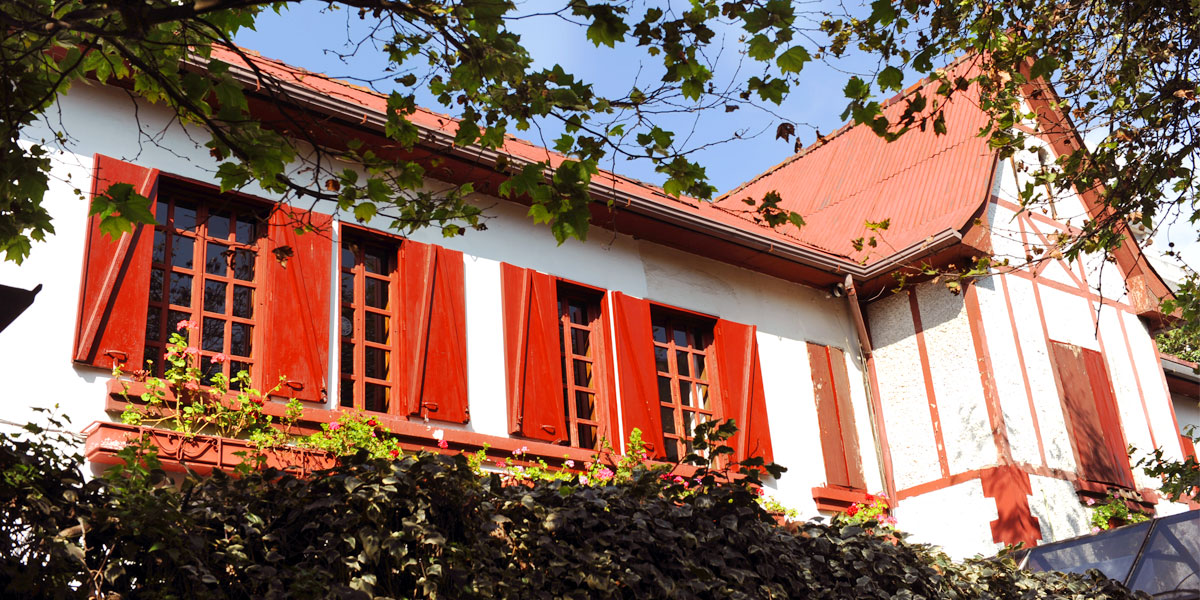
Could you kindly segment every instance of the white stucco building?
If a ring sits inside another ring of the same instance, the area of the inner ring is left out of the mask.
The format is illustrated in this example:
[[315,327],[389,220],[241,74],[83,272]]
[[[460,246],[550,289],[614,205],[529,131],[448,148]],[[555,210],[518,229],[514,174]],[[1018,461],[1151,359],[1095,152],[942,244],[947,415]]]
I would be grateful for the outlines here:
[[[1044,259],[1029,268],[997,268],[953,293],[943,282],[913,274],[897,292],[895,275],[994,255],[1022,263],[1096,208],[1088,195],[1056,198],[1050,215],[1020,211],[1021,161],[1047,160],[1078,141],[1046,108],[1028,130],[1044,142],[1044,152],[1000,160],[975,133],[983,116],[966,97],[947,106],[948,136],[911,132],[890,146],[864,128],[845,128],[710,204],[669,197],[651,186],[606,173],[597,178],[592,236],[558,246],[548,230],[529,221],[524,204],[496,197],[494,159],[448,144],[455,122],[423,111],[412,115],[429,156],[440,158],[427,183],[478,181],[476,202],[489,208],[488,230],[448,239],[424,230],[404,239],[386,231],[387,218],[360,224],[330,203],[273,212],[271,195],[253,187],[219,195],[209,154],[159,106],[133,106],[124,90],[82,83],[60,100],[57,112],[76,142],[54,156],[54,177],[47,199],[58,232],[22,265],[0,264],[0,283],[23,289],[43,286],[32,305],[1,334],[0,360],[13,385],[0,417],[15,424],[31,419],[30,407],[58,404],[76,427],[117,421],[124,402],[111,381],[114,362],[133,370],[163,350],[167,333],[180,318],[198,321],[201,357],[225,354],[261,381],[286,376],[286,392],[304,401],[308,429],[350,410],[371,411],[409,447],[436,450],[435,427],[455,452],[489,447],[498,457],[524,446],[548,460],[589,459],[599,439],[624,440],[638,427],[658,459],[671,460],[686,450],[690,424],[705,418],[738,419],[737,456],[765,455],[790,469],[768,491],[807,518],[840,510],[874,492],[888,493],[901,528],[958,556],[990,553],[1004,543],[1056,540],[1087,532],[1087,502],[1115,489],[1146,511],[1175,512],[1187,508],[1158,498],[1155,482],[1130,469],[1125,444],[1182,457],[1177,421],[1151,333],[1163,321],[1156,302],[1168,292],[1135,248],[1125,247],[1111,262]],[[256,59],[279,93],[344,134],[380,141],[384,97],[267,59]],[[126,182],[152,199],[159,220],[115,241],[100,236],[80,197]],[[805,229],[769,229],[741,212],[741,199],[773,190],[809,222]],[[501,150],[513,161],[535,159],[546,151],[512,139]],[[35,126],[25,133],[32,142],[49,135]],[[274,258],[283,246],[292,254],[285,264]],[[297,220],[316,231],[295,236]]]

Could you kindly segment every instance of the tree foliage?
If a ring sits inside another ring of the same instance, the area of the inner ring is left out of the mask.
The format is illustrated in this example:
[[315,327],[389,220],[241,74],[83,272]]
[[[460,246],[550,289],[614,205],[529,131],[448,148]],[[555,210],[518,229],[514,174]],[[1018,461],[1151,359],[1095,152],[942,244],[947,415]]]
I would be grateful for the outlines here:
[[645,468],[636,468],[623,484],[589,486],[562,479],[503,486],[498,475],[480,477],[465,457],[420,453],[395,461],[357,459],[304,480],[271,470],[238,476],[186,477],[178,488],[157,471],[154,456],[126,451],[127,464],[85,483],[77,459],[58,456],[61,442],[0,434],[0,587],[5,597],[372,598],[888,598],[1081,597],[1122,600],[1135,595],[1095,571],[1085,576],[1020,571],[1009,555],[957,564],[933,549],[858,527],[806,523],[780,528],[757,502],[755,470],[736,482],[703,468],[695,474],[702,485],[686,487]]
[[[9,260],[23,260],[34,241],[54,231],[41,201],[48,184],[48,147],[71,144],[70,133],[43,121],[58,139],[21,144],[19,135],[79,79],[122,84],[134,96],[167,106],[181,121],[204,129],[222,188],[233,189],[252,182],[292,203],[327,199],[362,221],[380,214],[400,231],[434,225],[450,236],[486,226],[479,207],[466,201],[470,183],[433,191],[423,188],[425,169],[402,151],[418,144],[418,129],[410,120],[419,90],[456,109],[460,122],[453,143],[494,150],[508,135],[548,121],[558,123],[565,133],[547,144],[568,158],[552,170],[550,160],[487,164],[507,176],[498,193],[531,200],[530,217],[548,224],[558,240],[587,235],[590,182],[607,156],[651,160],[666,192],[708,199],[714,191],[688,140],[662,123],[665,114],[776,105],[802,87],[806,64],[866,53],[880,60],[873,71],[848,77],[846,115],[890,140],[914,128],[945,131],[944,107],[949,98],[977,82],[990,123],[983,132],[1004,154],[1022,149],[1028,140],[1015,126],[1030,116],[1025,94],[1051,101],[1093,144],[1080,144],[1037,171],[1022,195],[1028,208],[1038,210],[1061,189],[1077,189],[1091,195],[1107,208],[1060,242],[1067,258],[1132,244],[1128,222],[1155,227],[1181,218],[1196,224],[1200,46],[1200,5],[1190,2],[1081,0],[949,3],[932,0],[878,1],[846,12],[777,0],[696,0],[689,3],[567,0],[560,5],[521,8],[509,0],[331,0],[328,7],[350,11],[370,25],[361,45],[378,45],[389,59],[386,137],[397,152],[383,152],[352,138],[339,147],[326,146],[306,111],[280,102],[289,133],[260,123],[250,111],[247,92],[223,62],[210,60],[213,44],[227,44],[266,9],[284,10],[296,2],[248,0],[136,1],[18,0],[0,6],[0,80],[0,245]],[[535,18],[573,22],[597,49],[629,45],[650,56],[647,75],[620,92],[602,95],[580,74],[536,63],[512,23]],[[113,233],[148,219],[144,198],[115,186],[94,206]],[[943,83],[933,96],[909,95],[904,113],[891,121],[882,115],[877,95],[900,90],[912,72]],[[804,216],[781,214],[769,197],[757,199],[772,224],[801,226]],[[943,67],[962,55],[979,64],[970,80],[948,77]],[[1194,274],[1174,307],[1186,314],[1197,313]],[[255,93],[278,96],[278,86],[260,74]],[[728,45],[740,57],[735,62],[718,60]],[[791,136],[797,125],[782,119],[778,132]]]

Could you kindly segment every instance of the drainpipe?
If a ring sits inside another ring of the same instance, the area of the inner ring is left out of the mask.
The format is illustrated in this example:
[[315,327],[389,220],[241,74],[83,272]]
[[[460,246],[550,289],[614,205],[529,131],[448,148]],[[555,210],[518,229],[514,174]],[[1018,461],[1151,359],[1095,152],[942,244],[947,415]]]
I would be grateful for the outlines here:
[[883,477],[884,484],[890,505],[894,507],[898,501],[894,479],[891,455],[883,415],[875,364],[869,335],[866,327],[857,293],[852,276],[847,274],[844,285],[848,304],[856,329],[862,355],[865,361],[865,372],[871,419]]

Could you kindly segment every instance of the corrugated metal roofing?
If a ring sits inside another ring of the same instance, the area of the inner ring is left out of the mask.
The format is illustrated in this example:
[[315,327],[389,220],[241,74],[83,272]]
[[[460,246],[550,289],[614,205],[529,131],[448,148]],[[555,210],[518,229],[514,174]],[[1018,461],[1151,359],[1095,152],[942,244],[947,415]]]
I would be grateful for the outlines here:
[[[785,243],[807,247],[819,253],[868,264],[949,228],[961,229],[984,200],[993,160],[985,139],[974,136],[987,119],[975,103],[974,89],[956,96],[945,108],[948,135],[935,136],[930,126],[926,132],[912,131],[889,144],[865,127],[846,127],[729,193],[713,204],[686,197],[674,198],[652,185],[603,170],[594,178],[597,184],[707,220]],[[386,95],[242,50],[259,71],[282,82],[300,86],[381,114],[386,112]],[[759,199],[773,189],[783,197],[782,207],[802,213],[808,224],[799,230],[789,225],[773,228],[763,225],[741,200],[747,196]],[[511,136],[506,138],[501,151],[522,159],[560,164],[565,156]],[[879,237],[880,247],[855,253],[850,240],[866,233],[864,222],[891,218],[890,228]],[[454,135],[458,124],[455,118],[419,108],[409,119],[417,125]],[[245,64],[241,56],[229,48],[213,47],[212,58],[231,64]],[[891,117],[903,111],[902,97],[888,103],[884,112]]]
[[[760,199],[767,193],[774,190],[782,197],[781,207],[801,214],[808,224],[797,233],[802,241],[868,264],[949,228],[961,230],[985,200],[993,168],[993,152],[988,148],[987,137],[976,136],[988,118],[977,105],[978,90],[973,86],[943,105],[948,133],[936,135],[931,124],[922,132],[915,128],[889,144],[865,126],[846,127],[716,200],[718,206],[744,206],[742,198]],[[876,236],[880,246],[856,252],[851,240],[869,234],[865,221],[879,222],[890,218],[890,228]],[[904,111],[906,94],[890,101],[883,110],[892,120]],[[932,104],[936,84],[923,83],[925,94]],[[953,70],[969,77],[970,63],[961,62]]]

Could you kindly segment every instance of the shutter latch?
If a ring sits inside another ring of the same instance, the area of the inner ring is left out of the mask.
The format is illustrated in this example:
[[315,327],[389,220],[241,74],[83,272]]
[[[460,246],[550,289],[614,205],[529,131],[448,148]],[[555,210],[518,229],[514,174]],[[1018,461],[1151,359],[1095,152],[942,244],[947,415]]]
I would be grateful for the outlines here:
[[302,391],[304,388],[304,383],[301,381],[296,381],[290,380],[284,383],[285,386],[295,391]]

